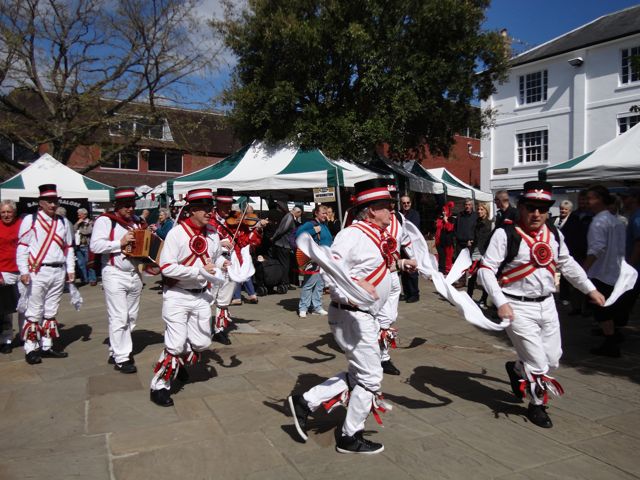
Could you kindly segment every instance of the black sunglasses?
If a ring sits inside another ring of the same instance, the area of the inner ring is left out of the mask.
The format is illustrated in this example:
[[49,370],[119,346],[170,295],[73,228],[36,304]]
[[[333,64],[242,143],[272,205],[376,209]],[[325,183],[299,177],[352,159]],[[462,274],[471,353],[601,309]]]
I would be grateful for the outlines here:
[[537,205],[525,204],[525,206],[528,212],[531,213],[535,212],[537,210],[542,214],[547,213],[549,213],[548,212],[550,208],[549,206],[541,206]]

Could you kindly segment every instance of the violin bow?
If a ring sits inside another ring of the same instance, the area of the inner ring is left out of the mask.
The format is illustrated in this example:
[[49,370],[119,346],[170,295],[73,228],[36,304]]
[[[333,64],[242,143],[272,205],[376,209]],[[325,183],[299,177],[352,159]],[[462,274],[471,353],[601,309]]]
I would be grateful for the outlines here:
[[242,212],[240,219],[233,236],[231,242],[234,243],[236,237],[242,224],[242,222],[246,214],[249,204],[248,200]]

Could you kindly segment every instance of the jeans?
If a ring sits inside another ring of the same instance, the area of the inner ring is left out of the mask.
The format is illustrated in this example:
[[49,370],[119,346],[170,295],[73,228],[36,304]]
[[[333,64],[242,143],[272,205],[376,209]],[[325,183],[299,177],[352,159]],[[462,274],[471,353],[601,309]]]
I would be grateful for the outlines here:
[[87,268],[89,253],[89,246],[78,246],[75,251],[76,255],[76,260],[78,269],[80,273],[81,279],[83,283],[96,282],[96,274],[94,268]]
[[251,277],[248,280],[241,284],[237,284],[234,292],[233,299],[241,299],[241,292],[243,287],[248,295],[251,297],[255,297],[256,295],[255,289]]
[[311,305],[315,311],[322,310],[322,305],[321,298],[324,286],[322,278],[320,274],[314,274],[310,275],[305,275],[301,289],[301,295],[299,305],[299,312],[307,312]]

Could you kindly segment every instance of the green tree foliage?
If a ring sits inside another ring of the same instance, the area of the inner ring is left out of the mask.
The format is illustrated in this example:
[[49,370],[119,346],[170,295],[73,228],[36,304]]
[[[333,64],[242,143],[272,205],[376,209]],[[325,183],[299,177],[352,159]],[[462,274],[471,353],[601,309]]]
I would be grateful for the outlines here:
[[432,151],[447,153],[455,133],[463,131],[475,121],[472,103],[488,97],[494,90],[494,82],[503,79],[507,61],[507,47],[497,32],[480,30],[489,0],[249,0],[246,10],[237,13],[227,4],[225,20],[214,24],[238,59],[225,99],[232,107],[231,120],[242,140],[292,141],[306,147],[320,147],[329,155],[364,160],[371,157],[377,145],[388,143],[393,151],[401,152],[426,142]]

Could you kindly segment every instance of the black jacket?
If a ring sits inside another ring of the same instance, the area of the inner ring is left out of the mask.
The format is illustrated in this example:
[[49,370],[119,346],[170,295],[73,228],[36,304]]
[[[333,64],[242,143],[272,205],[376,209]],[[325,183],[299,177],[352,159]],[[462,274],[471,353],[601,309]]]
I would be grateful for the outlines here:
[[480,254],[484,255],[488,246],[492,232],[492,228],[491,221],[487,219],[478,219],[475,228],[474,233],[473,246],[474,250],[477,247]]

